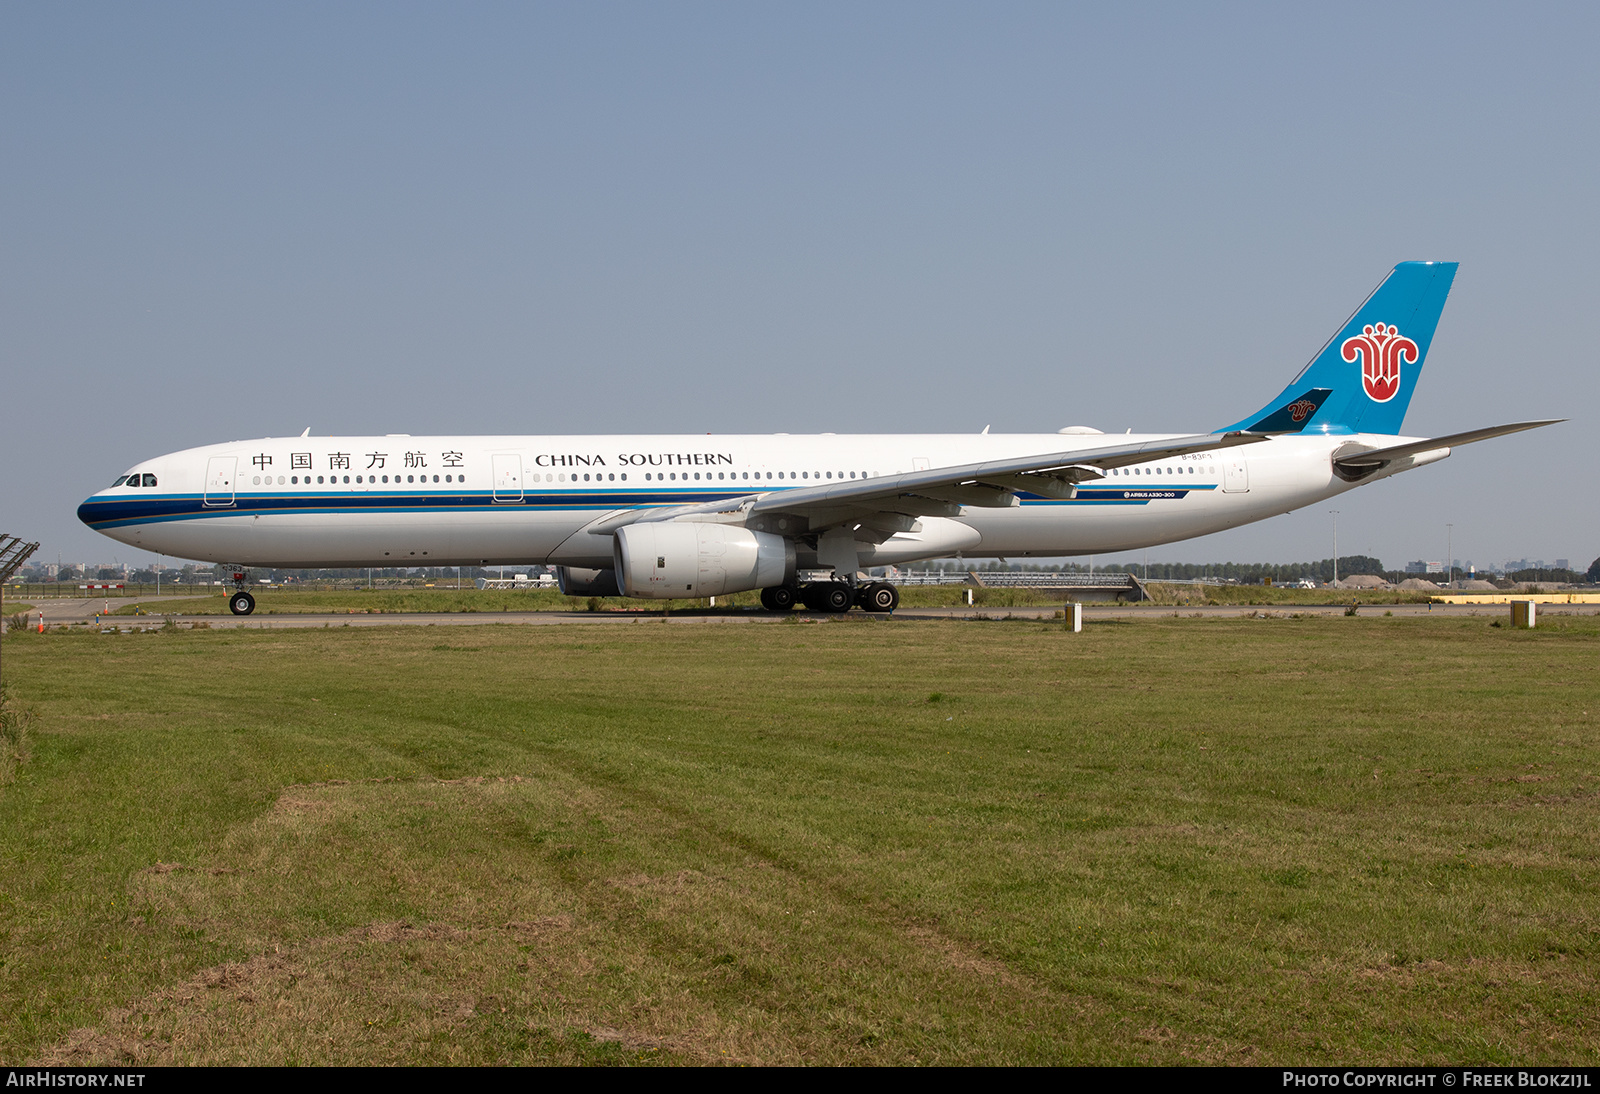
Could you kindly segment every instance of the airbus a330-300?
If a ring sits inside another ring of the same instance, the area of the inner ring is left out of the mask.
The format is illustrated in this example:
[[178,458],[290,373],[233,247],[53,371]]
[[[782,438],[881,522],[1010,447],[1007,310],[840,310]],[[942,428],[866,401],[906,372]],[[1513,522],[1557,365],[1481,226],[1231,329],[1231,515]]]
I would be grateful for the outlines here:
[[567,593],[660,599],[705,597],[758,589],[766,607],[893,610],[899,598],[893,585],[864,576],[869,568],[935,558],[1042,557],[1114,552],[1187,539],[1281,514],[1446,457],[1457,446],[1550,423],[1520,422],[1429,439],[1401,436],[1402,422],[1457,268],[1456,263],[1408,262],[1398,265],[1281,394],[1257,412],[1215,431],[1185,435],[1107,435],[1082,426],[1044,435],[418,436],[268,438],[194,448],[138,463],[78,507],[83,522],[120,542],[169,556],[231,564],[239,570],[232,610],[247,615],[255,606],[242,578],[248,567],[292,568],[552,565]]

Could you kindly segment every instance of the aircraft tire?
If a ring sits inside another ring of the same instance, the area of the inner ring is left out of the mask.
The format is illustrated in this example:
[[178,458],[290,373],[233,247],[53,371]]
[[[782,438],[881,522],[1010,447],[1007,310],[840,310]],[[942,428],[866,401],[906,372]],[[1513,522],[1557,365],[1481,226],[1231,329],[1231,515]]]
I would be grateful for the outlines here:
[[797,590],[792,586],[783,585],[762,589],[760,593],[760,600],[763,607],[770,611],[786,611],[794,609],[797,599]]
[[232,614],[239,616],[252,615],[256,605],[254,597],[248,592],[240,590],[230,597],[229,607]]
[[857,595],[857,603],[863,610],[875,612],[893,612],[898,606],[899,597],[897,588],[889,583],[876,582],[866,585]]
[[816,598],[818,605],[817,610],[828,612],[847,612],[852,607],[853,593],[849,586],[842,583],[831,582],[818,584]]

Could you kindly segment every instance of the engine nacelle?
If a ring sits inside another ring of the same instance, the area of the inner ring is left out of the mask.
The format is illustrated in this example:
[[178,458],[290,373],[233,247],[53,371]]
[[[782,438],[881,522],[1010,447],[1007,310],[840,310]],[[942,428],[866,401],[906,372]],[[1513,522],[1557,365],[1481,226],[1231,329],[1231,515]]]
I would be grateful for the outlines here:
[[619,581],[624,596],[655,599],[694,598],[726,594],[792,583],[795,573],[795,550],[792,542],[781,536],[723,524],[684,522],[655,522],[626,525],[617,531],[614,553]]
[[555,570],[559,588],[563,594],[571,596],[621,596],[616,570],[608,569],[592,569],[558,566]]

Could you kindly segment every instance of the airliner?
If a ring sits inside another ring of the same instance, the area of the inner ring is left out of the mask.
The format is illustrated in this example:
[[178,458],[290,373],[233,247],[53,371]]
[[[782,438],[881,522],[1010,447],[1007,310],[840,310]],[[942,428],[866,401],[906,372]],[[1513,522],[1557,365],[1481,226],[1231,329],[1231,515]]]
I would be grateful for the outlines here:
[[1409,261],[1397,265],[1279,395],[1260,410],[1222,428],[1195,434],[1111,434],[1075,426],[1053,434],[615,436],[348,436],[269,438],[192,448],[139,463],[79,505],[81,521],[124,544],[169,556],[227,564],[234,568],[233,613],[248,615],[256,605],[245,584],[248,568],[438,567],[533,564],[554,566],[565,593],[654,599],[698,598],[758,589],[767,609],[893,611],[899,600],[894,585],[866,576],[871,568],[935,558],[1027,558],[1115,552],[1188,539],[1285,513],[1446,457],[1458,446],[1560,421],[1525,421],[1432,438],[1402,436],[1400,427],[1459,264]]

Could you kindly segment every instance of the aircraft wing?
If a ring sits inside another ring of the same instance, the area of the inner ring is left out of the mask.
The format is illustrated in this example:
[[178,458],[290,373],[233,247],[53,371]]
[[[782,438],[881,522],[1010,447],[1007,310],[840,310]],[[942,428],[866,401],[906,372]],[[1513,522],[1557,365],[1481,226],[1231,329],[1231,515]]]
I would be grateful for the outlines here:
[[887,536],[909,529],[917,516],[958,516],[963,506],[1006,507],[1018,505],[1017,493],[1069,499],[1078,483],[1103,478],[1107,470],[1186,454],[1222,449],[1269,440],[1264,436],[1236,432],[1224,434],[1208,434],[1035,455],[747,495],[708,503],[619,514],[589,529],[600,534],[629,523],[696,519],[739,523],[756,530],[792,533],[813,532],[847,522],[861,522],[865,533]]
[[1336,466],[1347,473],[1370,473],[1395,460],[1462,445],[1561,422],[1566,419],[1521,422],[1481,429],[1383,448],[1354,451],[1334,457]]

